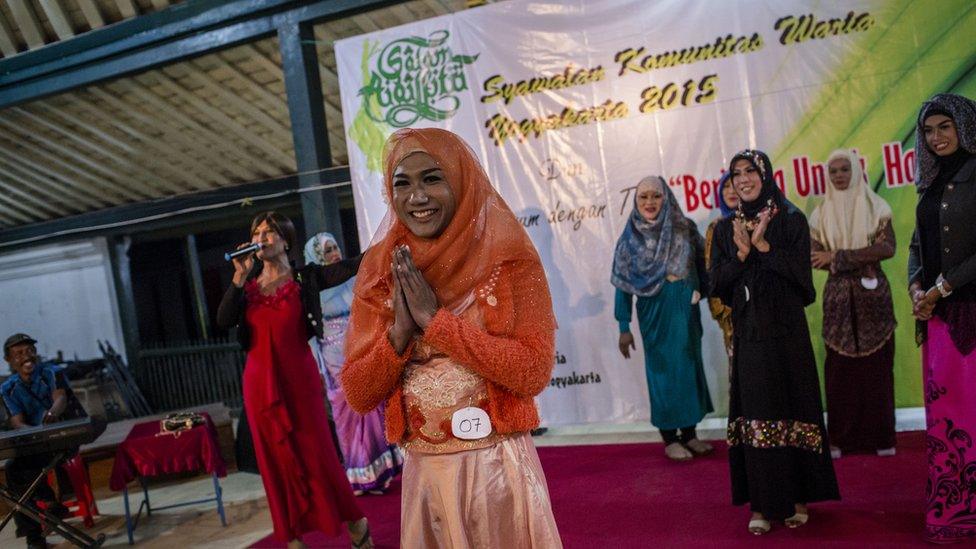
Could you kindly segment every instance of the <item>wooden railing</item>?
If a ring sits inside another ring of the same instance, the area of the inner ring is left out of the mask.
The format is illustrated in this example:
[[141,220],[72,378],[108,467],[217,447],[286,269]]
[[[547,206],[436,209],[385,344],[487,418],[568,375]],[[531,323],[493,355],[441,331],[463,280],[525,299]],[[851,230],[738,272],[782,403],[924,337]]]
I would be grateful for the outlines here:
[[135,377],[140,388],[156,412],[170,411],[217,402],[222,402],[233,410],[240,410],[243,400],[241,380],[245,359],[245,355],[236,341],[228,339],[213,339],[166,346],[147,346],[140,351]]

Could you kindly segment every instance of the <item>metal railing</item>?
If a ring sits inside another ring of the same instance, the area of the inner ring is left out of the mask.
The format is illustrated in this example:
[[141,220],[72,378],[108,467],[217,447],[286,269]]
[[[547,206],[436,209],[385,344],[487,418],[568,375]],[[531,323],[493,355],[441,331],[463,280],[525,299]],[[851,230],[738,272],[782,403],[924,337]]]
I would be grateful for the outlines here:
[[149,345],[140,350],[135,376],[138,385],[156,412],[170,411],[217,402],[222,402],[233,410],[239,410],[243,403],[241,380],[246,355],[235,340],[224,338],[189,342],[176,345]]

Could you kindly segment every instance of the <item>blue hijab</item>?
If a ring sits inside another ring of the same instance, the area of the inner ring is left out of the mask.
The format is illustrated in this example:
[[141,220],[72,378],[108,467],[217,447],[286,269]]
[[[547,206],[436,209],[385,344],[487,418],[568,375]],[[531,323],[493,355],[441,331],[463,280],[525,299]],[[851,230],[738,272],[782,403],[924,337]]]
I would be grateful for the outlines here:
[[717,193],[718,195],[717,200],[722,217],[730,217],[735,211],[735,209],[728,206],[724,199],[724,189],[727,184],[730,184],[731,176],[731,171],[726,171],[719,180],[717,187]]
[[[650,176],[641,180],[634,198],[632,210],[622,233],[616,244],[610,282],[616,287],[630,294],[647,297],[658,294],[669,274],[681,279],[688,277],[696,237],[700,238],[693,222],[685,217],[676,198],[663,178],[659,176]],[[644,186],[652,185],[660,189],[664,196],[662,207],[655,220],[647,221],[637,209],[637,195]]]

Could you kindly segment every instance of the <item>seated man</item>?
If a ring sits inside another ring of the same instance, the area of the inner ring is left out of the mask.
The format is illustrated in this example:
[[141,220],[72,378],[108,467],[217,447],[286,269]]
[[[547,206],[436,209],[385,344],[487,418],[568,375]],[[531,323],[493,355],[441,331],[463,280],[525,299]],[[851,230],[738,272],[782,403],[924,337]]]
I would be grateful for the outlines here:
[[[39,363],[34,339],[22,332],[8,338],[4,344],[4,357],[10,367],[12,375],[0,386],[0,394],[10,415],[10,424],[15,430],[59,421],[67,406],[67,383],[54,364]],[[14,458],[6,468],[8,488],[21,495],[53,457],[50,453]],[[28,548],[47,548],[41,526],[18,512],[14,518],[18,536],[26,536]],[[48,508],[58,514],[63,514],[67,510],[55,501],[54,493],[46,482],[41,482],[33,496],[54,506]]]

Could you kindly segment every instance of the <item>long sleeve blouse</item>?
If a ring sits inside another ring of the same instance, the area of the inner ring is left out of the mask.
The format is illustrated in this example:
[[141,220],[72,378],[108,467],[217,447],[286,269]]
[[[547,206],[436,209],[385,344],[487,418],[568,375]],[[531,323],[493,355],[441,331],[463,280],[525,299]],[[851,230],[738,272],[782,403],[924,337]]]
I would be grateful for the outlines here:
[[[502,434],[526,431],[538,426],[539,417],[533,398],[548,385],[555,360],[554,330],[546,326],[544,308],[552,308],[544,272],[538,264],[506,264],[502,265],[493,289],[487,280],[484,284],[490,291],[478,292],[473,306],[479,307],[484,321],[484,329],[442,308],[436,314],[421,337],[429,344],[482,377],[486,382],[489,402],[487,411],[497,432]],[[386,437],[392,442],[402,442],[406,426],[402,387],[403,371],[412,354],[413,343],[399,356],[387,338],[383,337],[361,356],[349,356],[340,376],[350,407],[365,414],[386,400]]]
[[711,253],[711,296],[718,298],[731,307],[736,340],[742,338],[756,340],[779,337],[790,333],[806,323],[804,307],[815,301],[816,293],[812,279],[810,252],[811,248],[809,228],[805,215],[789,204],[769,223],[765,237],[770,246],[769,252],[762,253],[753,247],[744,262],[739,260],[733,238],[732,217],[721,220],[716,227]]

